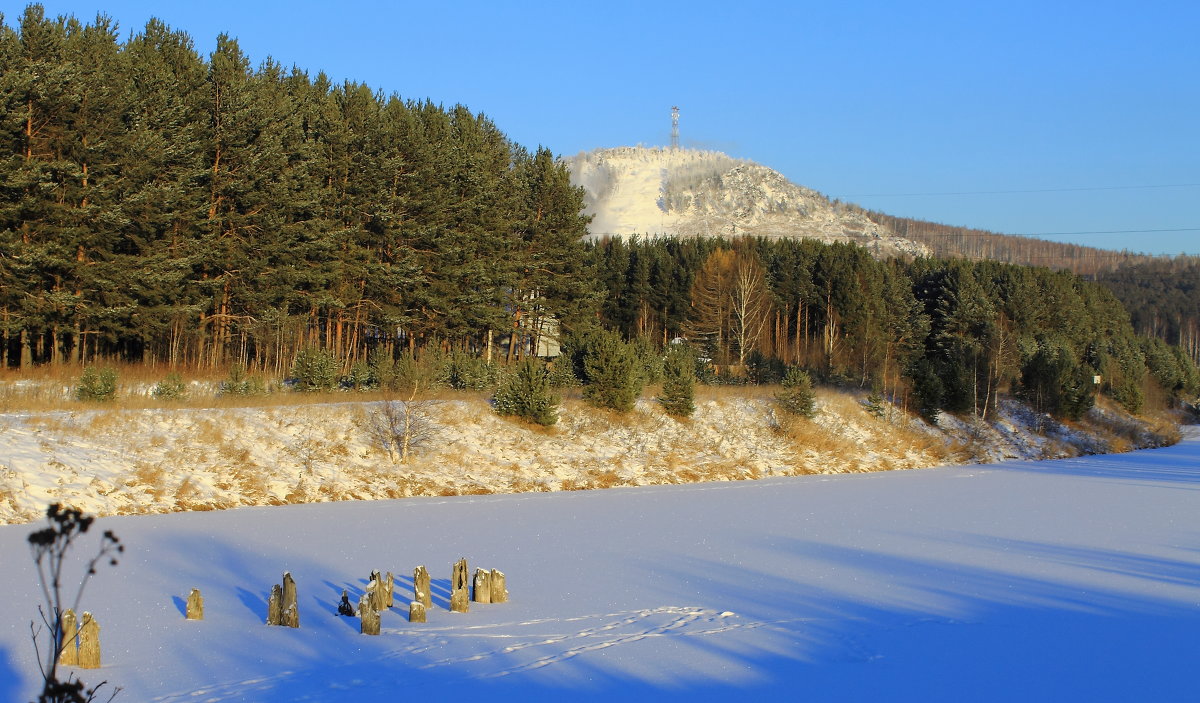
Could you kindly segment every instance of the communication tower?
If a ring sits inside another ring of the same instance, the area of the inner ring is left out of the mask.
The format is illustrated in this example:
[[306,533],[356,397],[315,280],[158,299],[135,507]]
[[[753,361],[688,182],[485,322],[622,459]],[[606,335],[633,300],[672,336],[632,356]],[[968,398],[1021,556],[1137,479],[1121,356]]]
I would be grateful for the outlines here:
[[679,147],[679,107],[673,106],[671,109],[671,119],[672,123],[671,138],[671,149],[676,151]]

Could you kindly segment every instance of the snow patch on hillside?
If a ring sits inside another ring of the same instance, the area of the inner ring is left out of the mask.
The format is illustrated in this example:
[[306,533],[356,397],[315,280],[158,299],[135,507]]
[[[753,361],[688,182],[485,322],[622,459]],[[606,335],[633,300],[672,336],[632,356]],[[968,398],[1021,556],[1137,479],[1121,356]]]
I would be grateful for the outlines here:
[[0,414],[0,524],[34,521],[49,503],[61,502],[97,515],[111,515],[221,509],[245,506],[467,494],[539,492],[919,468],[958,463],[1071,456],[1154,445],[1155,438],[1094,412],[1090,429],[1069,428],[1007,401],[991,423],[967,422],[947,415],[934,427],[889,406],[881,418],[869,413],[860,395],[822,390],[814,420],[790,418],[777,412],[768,389],[704,390],[693,418],[682,422],[666,415],[653,399],[641,399],[633,412],[622,415],[591,408],[576,398],[565,401],[557,426],[541,428],[498,417],[483,397],[464,394],[435,402],[430,411],[435,432],[432,442],[407,463],[394,463],[367,430],[378,402],[350,402],[215,409],[94,410]]
[[790,182],[777,172],[747,160],[734,159],[720,152],[640,147],[624,147],[583,152],[565,160],[572,173],[572,182],[585,190],[585,213],[593,217],[589,230],[592,237],[664,236],[681,237],[710,236],[745,236],[814,238],[827,242],[852,242],[866,247],[878,255],[929,253],[923,245],[898,237],[857,210],[836,206],[821,194]]

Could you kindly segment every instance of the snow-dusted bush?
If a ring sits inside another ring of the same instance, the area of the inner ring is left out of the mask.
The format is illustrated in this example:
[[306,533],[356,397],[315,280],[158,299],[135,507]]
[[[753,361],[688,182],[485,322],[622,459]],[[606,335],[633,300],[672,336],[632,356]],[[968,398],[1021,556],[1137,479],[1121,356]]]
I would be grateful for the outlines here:
[[76,397],[82,401],[105,402],[113,400],[116,396],[117,382],[117,373],[115,369],[108,367],[98,369],[93,366],[88,366],[84,370],[79,380],[79,384],[76,388]]
[[516,416],[540,425],[547,426],[555,424],[558,418],[557,414],[560,398],[553,392],[546,367],[537,360],[526,358],[505,373],[496,390],[493,399],[493,407],[498,414],[505,416]]

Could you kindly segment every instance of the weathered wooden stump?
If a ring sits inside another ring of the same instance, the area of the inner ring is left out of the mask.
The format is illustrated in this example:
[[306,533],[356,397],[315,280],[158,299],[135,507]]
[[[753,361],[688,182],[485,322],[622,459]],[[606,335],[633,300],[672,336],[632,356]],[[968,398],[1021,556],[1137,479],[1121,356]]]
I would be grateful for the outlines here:
[[432,607],[430,585],[430,577],[427,569],[423,564],[414,570],[413,580],[414,584],[414,600],[418,601],[427,609]]
[[473,583],[473,601],[479,603],[492,603],[491,590],[491,571],[480,568],[475,573]]
[[281,624],[288,627],[299,628],[300,625],[297,605],[293,603],[286,608],[283,613],[283,620]]
[[504,573],[494,568],[491,572],[490,586],[491,584],[491,603],[504,603],[508,601],[508,592],[506,586],[506,578]]
[[268,611],[266,625],[279,626],[283,624],[283,590],[281,585],[273,583],[271,592],[268,599]]
[[[383,608],[381,607],[382,595],[382,585],[373,577],[365,587],[365,595],[372,609],[379,613]],[[373,576],[378,573],[373,571]]]
[[394,575],[388,570],[383,580],[383,592],[385,601],[384,606],[386,608],[391,608],[394,604]]
[[268,601],[267,625],[299,627],[299,620],[296,585],[289,571],[284,572],[282,585],[277,584],[273,585]]
[[466,558],[462,558],[454,564],[452,569],[450,611],[465,613],[469,611],[469,572]]
[[202,596],[199,589],[193,588],[188,597],[186,607],[186,619],[191,620],[204,620],[204,605]]
[[423,603],[416,601],[410,602],[409,621],[411,623],[423,623],[427,622],[426,609]]
[[78,634],[78,626],[76,614],[69,608],[61,614],[61,640],[59,656],[59,665],[77,666],[79,661],[77,638]]
[[97,622],[92,616],[90,612],[84,612],[79,630],[79,644],[78,667],[90,669],[101,668],[100,628]]
[[380,617],[378,611],[373,609],[371,596],[364,593],[359,602],[360,628],[361,634],[370,635],[380,635]]
[[289,572],[284,572],[283,577],[282,589],[283,593],[282,607],[285,613],[290,609],[296,613],[289,621],[295,623],[288,626],[295,627],[299,626],[298,610],[297,591],[295,581]]

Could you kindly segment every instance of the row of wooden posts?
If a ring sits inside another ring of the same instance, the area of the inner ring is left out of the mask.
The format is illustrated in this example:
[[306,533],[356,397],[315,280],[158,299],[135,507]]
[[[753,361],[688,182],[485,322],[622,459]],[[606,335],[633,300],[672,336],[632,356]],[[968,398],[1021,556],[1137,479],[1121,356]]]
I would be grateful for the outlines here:
[[[467,582],[469,571],[466,559],[462,558],[452,566],[450,612],[469,612],[469,603],[504,603],[509,599],[505,574],[497,569],[477,569],[472,583]],[[394,606],[394,575],[390,572],[373,571],[356,608],[351,604],[347,592],[343,589],[341,602],[338,607],[339,614],[359,617],[362,634],[378,635],[380,631],[380,613]],[[283,576],[282,583],[273,585],[268,602],[266,625],[296,627],[300,625],[295,581],[287,571]],[[413,575],[413,599],[409,604],[409,622],[427,622],[426,612],[432,605],[429,571],[422,565],[415,569]],[[193,589],[187,601],[187,619],[203,619],[203,600],[198,589]]]
[[[452,565],[450,612],[469,612],[469,603],[505,603],[508,599],[506,576],[499,570],[477,569],[472,583],[468,580],[469,572],[467,562],[464,557]],[[61,616],[62,647],[59,659],[60,664],[82,668],[100,668],[99,625],[89,612],[84,613],[79,624],[74,612],[68,608]],[[360,633],[371,635],[380,635],[380,613],[394,606],[394,575],[390,572],[373,571],[356,609],[351,605],[344,589],[338,614],[360,617]],[[299,628],[300,624],[296,586],[290,572],[285,572],[281,584],[273,584],[268,601],[266,624]],[[413,599],[409,605],[409,622],[426,622],[426,610],[432,607],[429,572],[424,565],[416,567],[413,576]],[[204,620],[204,601],[199,589],[192,588],[186,603],[186,619],[191,620]]]

